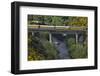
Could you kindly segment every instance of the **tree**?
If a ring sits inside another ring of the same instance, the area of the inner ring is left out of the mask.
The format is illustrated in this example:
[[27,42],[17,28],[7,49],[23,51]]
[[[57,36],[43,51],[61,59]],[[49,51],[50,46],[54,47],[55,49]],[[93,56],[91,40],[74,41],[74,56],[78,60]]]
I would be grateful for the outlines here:
[[58,50],[57,50],[55,46],[54,48],[54,45],[48,41],[47,40],[43,41],[45,40],[42,40],[42,43],[44,47],[46,50],[43,51],[45,51],[47,56],[46,59],[51,59],[49,60],[53,59],[57,59],[58,57]]
[[79,58],[86,58],[88,56],[87,51],[87,43],[86,42],[82,43],[75,43],[75,39],[73,38],[69,38],[67,42],[66,42],[69,49],[70,57],[74,59]]
[[65,42],[68,44],[69,48],[71,48],[69,47],[76,43],[75,38],[69,38],[68,41]]
[[64,22],[62,18],[58,16],[53,16],[52,19],[52,23],[51,21],[52,25],[57,26],[63,26],[64,24],[63,25]]
[[87,50],[86,46],[84,46],[81,44],[74,44],[70,47],[69,51],[70,49],[70,53],[71,57],[75,59],[76,58],[86,58],[87,56]]
[[45,24],[50,25],[51,25],[52,20],[52,16],[44,16]]
[[70,17],[69,15],[68,19],[69,20],[65,23],[72,26],[86,26],[87,27],[88,22],[88,18],[86,17]]

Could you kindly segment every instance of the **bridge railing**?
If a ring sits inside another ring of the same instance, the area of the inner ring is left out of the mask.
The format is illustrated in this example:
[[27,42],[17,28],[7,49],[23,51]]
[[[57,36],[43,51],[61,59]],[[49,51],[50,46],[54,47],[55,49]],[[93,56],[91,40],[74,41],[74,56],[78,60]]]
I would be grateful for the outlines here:
[[54,29],[59,30],[86,30],[87,28],[83,26],[79,27],[74,27],[76,26],[72,27],[74,26],[57,26],[45,25],[28,25],[28,28],[31,29],[45,29],[43,30],[48,29],[52,29],[56,30]]

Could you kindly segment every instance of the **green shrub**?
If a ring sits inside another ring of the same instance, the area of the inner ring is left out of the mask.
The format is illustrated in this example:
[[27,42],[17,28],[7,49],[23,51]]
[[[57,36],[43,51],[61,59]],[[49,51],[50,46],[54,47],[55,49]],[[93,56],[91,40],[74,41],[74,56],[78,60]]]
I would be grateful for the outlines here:
[[58,53],[56,48],[55,48],[53,44],[48,41],[42,41],[43,45],[46,50],[45,49],[47,56],[46,60],[47,59],[56,59],[58,57]]
[[87,56],[87,50],[86,46],[84,46],[81,44],[74,44],[69,48],[70,56],[73,58],[86,58]]
[[28,59],[29,61],[36,60],[44,60],[45,58],[46,57],[41,54],[39,53],[38,52],[37,50],[32,48],[28,48]]
[[75,42],[75,38],[68,38],[66,41],[66,46],[68,46],[70,57],[74,59],[81,58],[87,58],[87,53],[88,55],[87,50],[87,45],[86,41],[82,43],[77,43]]
[[51,59],[49,60],[53,59],[56,59],[58,57],[58,53],[57,50],[52,43],[51,43],[47,40],[48,34],[49,36],[48,32],[44,32],[46,33],[42,32],[40,33],[34,33],[37,35],[31,36],[33,35],[28,36],[28,59],[29,61],[34,60],[44,60],[42,59],[47,60]]
[[47,54],[43,51],[45,50],[40,41],[38,37],[32,36],[31,33],[28,37],[28,59],[29,61],[34,60],[44,60],[45,58],[45,54]]
[[69,38],[67,42],[67,43],[70,48],[73,44],[77,43],[75,41],[75,38]]

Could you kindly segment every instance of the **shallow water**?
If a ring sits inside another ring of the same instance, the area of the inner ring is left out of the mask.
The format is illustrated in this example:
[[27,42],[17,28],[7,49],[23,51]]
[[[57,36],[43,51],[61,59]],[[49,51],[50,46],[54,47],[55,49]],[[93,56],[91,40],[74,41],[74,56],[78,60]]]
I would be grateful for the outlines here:
[[69,59],[70,58],[69,55],[68,48],[65,43],[64,40],[64,38],[59,35],[60,36],[54,35],[53,34],[52,39],[53,43],[59,52],[59,59]]

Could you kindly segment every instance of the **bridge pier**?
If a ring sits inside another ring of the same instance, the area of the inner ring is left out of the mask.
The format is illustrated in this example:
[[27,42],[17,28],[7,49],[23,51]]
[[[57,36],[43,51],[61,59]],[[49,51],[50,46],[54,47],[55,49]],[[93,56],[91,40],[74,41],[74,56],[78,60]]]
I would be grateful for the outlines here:
[[76,38],[74,39],[76,39],[76,43],[78,43],[78,33],[75,34]]
[[32,36],[34,36],[34,32],[30,32],[32,33]]
[[52,43],[52,36],[50,32],[49,35],[49,42]]

